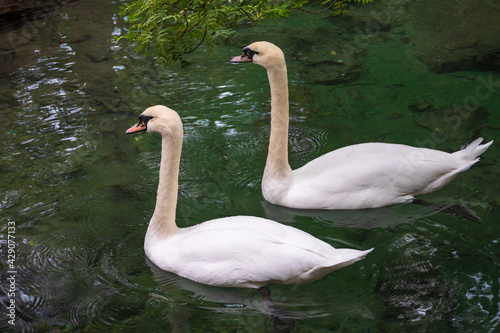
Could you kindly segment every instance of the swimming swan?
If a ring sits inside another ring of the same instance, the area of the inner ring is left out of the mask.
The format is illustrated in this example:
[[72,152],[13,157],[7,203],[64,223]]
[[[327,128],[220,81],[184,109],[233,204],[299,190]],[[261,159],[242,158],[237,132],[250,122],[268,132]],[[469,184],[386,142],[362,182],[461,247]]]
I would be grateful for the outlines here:
[[158,189],[155,209],[146,233],[144,247],[147,257],[160,268],[191,280],[208,285],[254,288],[259,288],[269,283],[279,283],[290,284],[311,282],[322,278],[327,274],[364,258],[372,249],[365,251],[350,249],[337,249],[303,231],[263,218],[248,216],[237,216],[215,219],[187,228],[178,228],[175,221],[177,200],[179,167],[183,136],[182,121],[176,112],[164,106],[159,105],[146,109],[139,117],[139,122],[126,131],[126,133],[145,131],[162,134],[162,147]]
[[479,160],[479,156],[491,145],[493,141],[481,145],[482,138],[478,138],[462,150],[452,153],[397,144],[377,143],[366,143],[348,146],[330,152],[310,162],[298,169],[292,170],[288,162],[288,134],[289,112],[287,73],[285,58],[281,49],[272,43],[262,41],[254,43],[244,48],[242,55],[231,59],[232,63],[252,62],[264,67],[267,71],[271,92],[271,129],[268,154],[262,181],[262,192],[265,199],[272,204],[299,209],[352,209],[375,208],[393,204],[412,202],[424,204],[424,200],[416,200],[413,196],[438,190],[447,184],[458,174],[468,169]]

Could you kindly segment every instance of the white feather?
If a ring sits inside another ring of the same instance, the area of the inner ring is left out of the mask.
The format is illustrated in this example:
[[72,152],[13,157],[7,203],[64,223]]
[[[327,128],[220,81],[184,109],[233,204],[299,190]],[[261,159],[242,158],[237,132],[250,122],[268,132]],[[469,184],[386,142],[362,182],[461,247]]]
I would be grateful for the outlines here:
[[266,219],[249,216],[236,216],[212,220],[189,228],[183,228],[175,235],[157,243],[147,250],[148,257],[159,267],[198,282],[218,286],[233,286],[255,288],[271,283],[293,284],[311,282],[321,278],[327,274],[364,258],[372,250],[362,251],[347,249],[337,249],[303,231]]

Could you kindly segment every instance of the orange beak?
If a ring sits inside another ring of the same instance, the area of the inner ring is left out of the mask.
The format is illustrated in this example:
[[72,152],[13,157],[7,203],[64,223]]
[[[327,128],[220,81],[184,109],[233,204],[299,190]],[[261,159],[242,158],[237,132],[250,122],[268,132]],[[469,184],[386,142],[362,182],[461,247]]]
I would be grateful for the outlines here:
[[147,128],[145,123],[142,121],[140,121],[140,122],[134,125],[128,129],[125,133],[128,134],[144,131],[146,131]]

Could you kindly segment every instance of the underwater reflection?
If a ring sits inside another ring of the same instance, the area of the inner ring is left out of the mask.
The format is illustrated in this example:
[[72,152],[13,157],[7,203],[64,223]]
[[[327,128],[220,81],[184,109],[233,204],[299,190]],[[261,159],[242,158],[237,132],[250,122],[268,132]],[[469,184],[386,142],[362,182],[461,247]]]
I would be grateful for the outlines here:
[[293,222],[296,217],[309,217],[313,219],[312,223],[322,223],[334,226],[341,227],[356,228],[369,230],[377,228],[389,228],[401,223],[411,223],[424,218],[440,213],[426,207],[408,204],[406,205],[395,205],[372,209],[356,210],[309,210],[293,209],[275,205],[263,200],[261,204],[265,211],[265,217],[274,220],[289,224]]
[[[263,325],[263,323],[255,322],[254,317],[244,316],[249,310],[264,314],[273,325],[275,332],[290,332],[294,327],[294,319],[293,315],[276,307],[270,299],[270,294],[265,292],[266,289],[262,288],[261,298],[256,296],[260,293],[251,289],[212,287],[214,286],[205,285],[183,278],[173,273],[164,271],[159,268],[146,257],[146,261],[161,289],[161,293],[150,293],[151,296],[165,301],[169,303],[173,303],[182,304],[187,309],[191,307],[209,310],[215,312],[231,313],[241,318],[247,318],[253,322],[245,323],[245,326]],[[182,328],[188,324],[187,322],[190,316],[185,313],[181,316],[176,315],[176,312],[171,312],[168,319],[174,327]],[[184,317],[184,322],[178,320]]]
[[[158,284],[157,292],[149,294],[150,296],[168,303],[182,306],[182,311],[168,313],[168,320],[175,328],[182,329],[189,325],[188,321],[200,309],[208,310],[215,314],[231,315],[234,320],[240,321],[240,326],[257,331],[267,331],[265,328],[271,325],[274,332],[284,333],[292,331],[299,320],[332,316],[332,312],[329,308],[333,306],[341,311],[340,317],[362,316],[364,318],[373,318],[372,313],[366,305],[361,303],[361,299],[353,295],[349,297],[340,297],[335,300],[330,299],[326,300],[323,292],[307,293],[309,288],[295,285],[289,286],[280,286],[275,289],[273,285],[258,289],[232,288],[217,287],[201,284],[162,270],[145,257],[146,262],[150,267],[155,279]],[[254,314],[265,314],[265,319],[260,318]],[[179,317],[178,312],[183,312]]]

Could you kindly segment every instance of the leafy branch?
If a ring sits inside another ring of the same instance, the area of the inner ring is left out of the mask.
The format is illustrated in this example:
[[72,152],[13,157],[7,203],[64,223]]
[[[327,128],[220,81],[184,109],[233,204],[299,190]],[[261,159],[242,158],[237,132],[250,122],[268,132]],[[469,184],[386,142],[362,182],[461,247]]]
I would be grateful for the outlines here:
[[204,43],[208,53],[221,40],[236,34],[232,27],[242,22],[256,22],[271,18],[278,18],[285,17],[294,11],[299,10],[312,14],[320,14],[330,10],[334,16],[346,12],[345,7],[351,2],[367,4],[373,0],[325,0],[320,3],[321,10],[316,12],[303,9],[304,5],[309,4],[310,0],[168,0],[137,0],[121,8],[120,14],[129,22],[130,26],[126,34],[118,38],[128,40],[134,44],[138,52],[143,52],[149,55],[150,46],[154,45],[155,54],[167,64],[179,62],[184,65],[189,64],[183,57],[193,52]]

